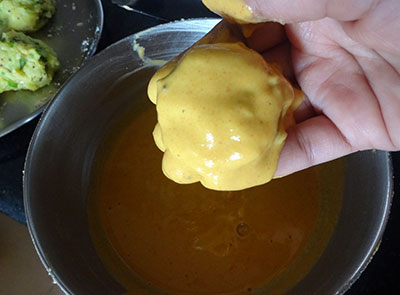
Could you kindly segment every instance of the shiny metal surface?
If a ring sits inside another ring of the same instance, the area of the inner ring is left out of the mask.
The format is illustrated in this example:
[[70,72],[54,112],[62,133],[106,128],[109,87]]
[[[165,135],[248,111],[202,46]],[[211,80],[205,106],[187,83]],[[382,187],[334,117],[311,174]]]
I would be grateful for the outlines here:
[[103,12],[100,0],[65,0],[61,1],[57,1],[56,13],[46,26],[37,32],[30,34],[33,37],[42,40],[53,48],[56,52],[61,64],[59,71],[56,74],[53,81],[50,85],[36,91],[20,91],[16,92],[12,91],[0,94],[0,137],[14,130],[38,115],[42,112],[48,101],[52,99],[58,89],[95,51],[101,34],[103,23]]
[[189,18],[202,17],[216,17],[218,16],[206,8],[206,7],[201,0],[150,0],[111,0],[111,2],[122,7],[129,11],[131,11],[152,17],[161,20],[167,21],[171,21],[184,18],[185,19]]
[[[144,47],[146,58],[157,60],[169,60],[199,39],[219,21],[202,19],[171,23],[159,26],[129,37],[111,46],[90,60],[60,91],[45,112],[36,130],[27,155],[24,179],[24,201],[29,230],[38,253],[49,273],[67,294],[123,294],[124,290],[109,274],[102,264],[94,249],[89,235],[86,208],[93,159],[101,141],[114,120],[131,108],[137,100],[146,99],[146,89],[148,81],[157,67],[147,66],[134,50],[134,43]],[[322,256],[310,273],[288,293],[294,295],[327,294],[343,294],[367,265],[378,246],[388,217],[392,193],[392,168],[388,152],[368,151],[355,154],[346,158],[346,168],[344,200],[339,222],[332,238]],[[108,94],[115,91],[116,80],[126,84],[118,96]],[[129,75],[129,79],[120,79]]]

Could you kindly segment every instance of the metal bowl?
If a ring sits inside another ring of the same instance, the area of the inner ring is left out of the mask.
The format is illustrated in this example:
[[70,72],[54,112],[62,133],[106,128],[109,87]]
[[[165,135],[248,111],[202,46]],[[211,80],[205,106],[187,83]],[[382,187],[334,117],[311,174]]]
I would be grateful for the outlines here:
[[[216,24],[217,20],[204,19],[176,22],[159,26],[129,37],[111,46],[90,60],[61,90],[45,112],[36,130],[27,155],[24,180],[24,199],[28,225],[34,244],[43,263],[54,280],[68,294],[122,294],[125,290],[107,271],[95,251],[89,234],[87,215],[87,199],[94,156],[107,130],[115,119],[125,112],[128,106],[140,99],[146,99],[146,84],[157,67],[145,65],[134,49],[135,43],[145,47],[145,58],[169,60],[199,39]],[[368,151],[354,154],[345,158],[345,183],[342,208],[337,226],[327,247],[308,275],[289,292],[294,295],[327,294],[343,294],[358,277],[370,261],[378,246],[388,217],[392,194],[392,169],[389,154],[381,151]],[[129,74],[129,85],[118,95],[107,95],[112,91],[116,81]]]
[[45,27],[38,31],[28,35],[43,41],[55,50],[60,62],[60,68],[54,77],[53,81],[50,85],[35,91],[22,90],[17,92],[11,91],[0,94],[0,137],[14,130],[32,119],[42,112],[47,103],[52,99],[58,89],[90,56],[94,54],[101,35],[103,24],[103,10],[100,0],[65,0],[61,1],[56,1],[56,11],[54,16]]

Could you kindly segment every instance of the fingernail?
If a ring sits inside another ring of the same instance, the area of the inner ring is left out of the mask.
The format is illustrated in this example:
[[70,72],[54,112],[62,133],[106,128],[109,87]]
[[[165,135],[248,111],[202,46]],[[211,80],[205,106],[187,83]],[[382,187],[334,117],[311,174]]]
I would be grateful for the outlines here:
[[267,13],[265,7],[266,9],[267,4],[263,3],[261,3],[262,8],[261,6],[260,8],[260,1],[254,0],[238,0],[245,2],[252,15],[252,22],[277,22],[285,26],[286,22],[286,21],[281,18],[274,16],[268,14],[268,10]]

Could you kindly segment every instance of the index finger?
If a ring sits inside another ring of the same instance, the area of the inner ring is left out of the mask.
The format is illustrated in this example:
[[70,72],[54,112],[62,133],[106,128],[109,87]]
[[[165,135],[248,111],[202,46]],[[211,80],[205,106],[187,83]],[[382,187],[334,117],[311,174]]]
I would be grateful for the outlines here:
[[274,21],[282,23],[292,23],[316,20],[328,17],[343,21],[350,21],[357,20],[368,13],[369,11],[377,6],[380,0],[297,0],[245,0],[245,1],[253,13],[255,19],[262,21]]
[[296,125],[292,128],[288,130],[288,136],[281,152],[277,170],[274,177],[285,176],[318,164],[330,161],[356,151],[355,148],[350,145],[337,127],[324,115],[320,115],[302,122]]

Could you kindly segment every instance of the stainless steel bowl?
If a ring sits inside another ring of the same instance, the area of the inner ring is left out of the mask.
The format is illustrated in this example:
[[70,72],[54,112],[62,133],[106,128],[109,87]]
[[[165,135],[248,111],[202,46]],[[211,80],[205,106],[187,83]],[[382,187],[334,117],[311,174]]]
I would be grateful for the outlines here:
[[[61,90],[45,112],[36,130],[27,155],[24,180],[25,209],[29,228],[34,244],[42,261],[49,273],[64,291],[71,294],[122,294],[124,290],[105,269],[92,244],[88,229],[87,210],[87,199],[90,181],[91,168],[96,151],[105,134],[115,118],[121,116],[132,103],[140,99],[146,99],[146,84],[157,67],[145,65],[134,49],[134,43],[144,47],[146,57],[157,60],[169,60],[199,39],[216,24],[217,20],[204,19],[176,22],[159,26],[129,37],[111,46],[90,60]],[[388,217],[392,194],[392,169],[389,154],[381,151],[366,151],[346,157],[345,180],[342,209],[334,234],[323,254],[307,276],[289,293],[295,295],[326,294],[343,294],[359,276],[371,259],[379,244]],[[118,95],[108,95],[113,89],[116,81],[130,73],[129,86]]]

